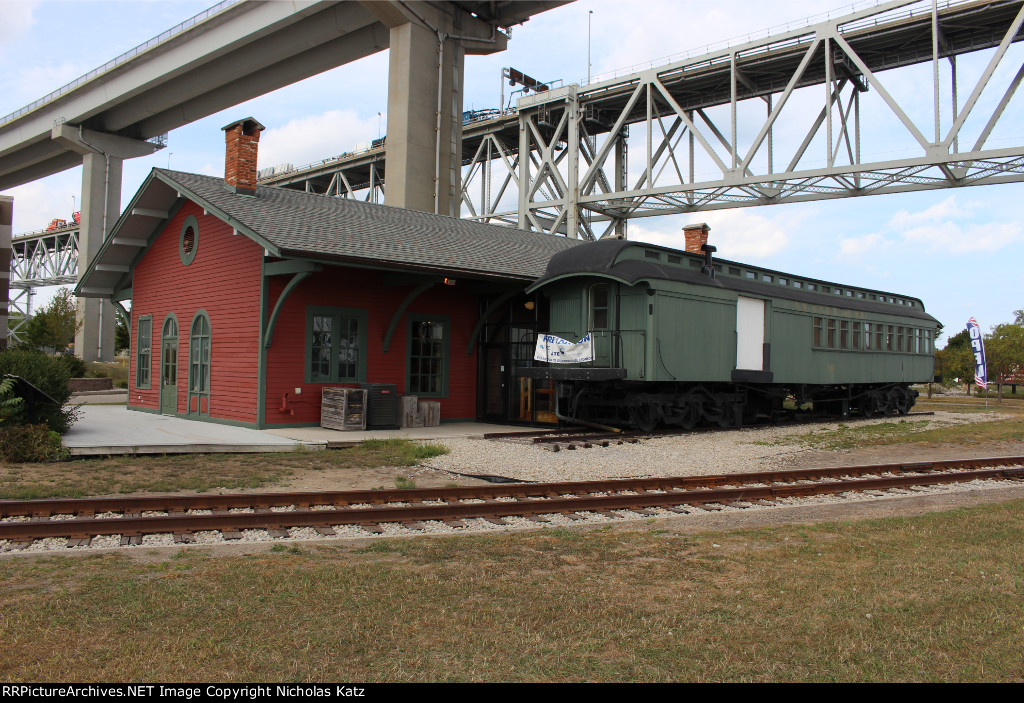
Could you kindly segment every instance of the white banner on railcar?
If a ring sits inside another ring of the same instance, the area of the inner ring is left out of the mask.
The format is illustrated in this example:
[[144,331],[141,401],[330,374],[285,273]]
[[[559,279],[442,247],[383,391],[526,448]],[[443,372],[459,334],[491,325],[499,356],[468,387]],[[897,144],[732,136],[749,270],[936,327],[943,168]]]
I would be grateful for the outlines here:
[[534,360],[539,361],[544,361],[552,363],[571,363],[590,362],[594,360],[594,348],[592,335],[588,333],[578,342],[572,342],[553,335],[542,335],[538,337]]

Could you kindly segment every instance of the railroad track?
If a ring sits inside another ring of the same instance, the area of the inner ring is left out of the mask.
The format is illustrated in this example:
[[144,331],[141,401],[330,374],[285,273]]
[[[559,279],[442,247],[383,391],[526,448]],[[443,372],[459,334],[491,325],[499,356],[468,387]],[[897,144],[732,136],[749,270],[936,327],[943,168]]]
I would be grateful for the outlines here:
[[436,521],[455,527],[465,526],[464,519],[479,518],[501,525],[514,516],[539,524],[550,523],[553,515],[584,521],[589,513],[623,519],[615,510],[645,515],[692,512],[776,504],[787,499],[816,495],[899,489],[993,479],[1024,480],[1024,457],[994,458],[685,477],[621,479],[583,482],[503,484],[499,485],[339,492],[269,493],[121,498],[0,501],[0,547],[5,551],[29,548],[36,539],[66,538],[68,547],[87,546],[93,538],[118,535],[122,546],[142,544],[144,535],[170,534],[177,543],[196,542],[196,533],[218,531],[225,540],[242,539],[244,530],[266,530],[270,537],[287,538],[295,528],[313,528],[321,535],[334,535],[336,526],[358,526],[368,534],[383,534],[385,525],[397,524],[415,530],[425,530],[425,522]]
[[[553,452],[619,445],[627,443],[636,443],[642,439],[683,435],[697,433],[729,431],[739,429],[733,425],[724,427],[700,427],[687,430],[679,429],[669,429],[650,432],[635,430],[624,430],[619,432],[587,431],[577,428],[565,428],[554,430],[540,430],[533,432],[490,433],[482,435],[484,439],[507,441],[522,444],[533,444]],[[818,415],[811,416],[796,416],[787,421],[783,426],[804,425],[830,421],[852,423],[876,418],[851,417],[843,419]],[[907,413],[904,417],[932,416],[936,413],[932,411]],[[740,429],[769,427],[771,423],[758,423],[744,426]]]

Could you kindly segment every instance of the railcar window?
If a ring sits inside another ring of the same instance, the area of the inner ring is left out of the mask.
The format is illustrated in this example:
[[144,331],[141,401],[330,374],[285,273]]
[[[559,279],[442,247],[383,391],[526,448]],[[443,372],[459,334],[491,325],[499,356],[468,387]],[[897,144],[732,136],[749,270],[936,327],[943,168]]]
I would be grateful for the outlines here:
[[894,325],[887,325],[886,346],[886,351],[893,351],[894,341]]
[[807,283],[807,290],[814,291],[817,289],[816,284],[811,283]]
[[735,276],[740,276],[742,271],[738,268],[734,267],[730,267],[729,270],[729,274]]
[[762,276],[762,280],[769,283],[773,282],[773,277],[770,275],[765,274]]
[[832,292],[829,286],[821,286],[821,292],[826,293]]
[[794,280],[792,283],[793,287],[798,288],[798,289],[803,288],[803,283],[800,281]]
[[854,350],[860,350],[862,341],[862,323],[858,321],[853,321],[852,338],[852,346]]
[[865,332],[864,337],[864,344],[865,350],[872,350],[872,327],[871,323],[864,323],[864,328]]
[[904,328],[901,326],[897,326],[897,344],[896,351],[900,352],[904,352]]
[[681,262],[681,257],[679,256],[668,255],[667,259],[669,263],[678,264],[682,263]]
[[822,335],[823,323],[821,317],[813,317],[813,347],[822,347]]
[[660,261],[660,253],[655,251],[645,250],[645,257],[648,259],[656,260]]
[[592,329],[608,329],[609,290],[607,285],[598,285],[593,287],[591,292],[592,324]]
[[849,321],[843,319],[840,323],[840,348],[845,349],[850,349],[849,336]]
[[827,319],[827,344],[828,348],[835,348],[836,344],[836,320],[832,319]]
[[781,285],[788,285],[788,283],[787,279],[783,278],[779,278],[777,282]]
[[833,294],[838,295],[842,295],[843,292],[842,289],[837,288],[833,290]]
[[865,297],[865,296],[864,292],[859,292],[858,291],[857,296],[860,299],[864,299]]
[[751,271],[746,271],[745,273],[745,277],[749,279],[756,279],[756,275],[755,272]]

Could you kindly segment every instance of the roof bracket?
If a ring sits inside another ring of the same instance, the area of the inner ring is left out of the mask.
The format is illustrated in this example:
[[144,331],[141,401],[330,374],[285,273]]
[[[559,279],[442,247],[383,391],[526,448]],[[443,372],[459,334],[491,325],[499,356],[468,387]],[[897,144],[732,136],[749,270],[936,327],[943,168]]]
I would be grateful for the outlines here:
[[433,279],[421,284],[408,293],[405,298],[396,310],[389,324],[384,337],[382,345],[382,353],[386,353],[389,351],[391,340],[399,321],[410,304],[420,295],[439,281],[437,279]]
[[267,326],[267,330],[264,339],[264,348],[270,348],[277,318],[284,303],[291,293],[299,284],[313,273],[312,271],[302,271],[295,274],[292,278],[286,285],[276,303]]

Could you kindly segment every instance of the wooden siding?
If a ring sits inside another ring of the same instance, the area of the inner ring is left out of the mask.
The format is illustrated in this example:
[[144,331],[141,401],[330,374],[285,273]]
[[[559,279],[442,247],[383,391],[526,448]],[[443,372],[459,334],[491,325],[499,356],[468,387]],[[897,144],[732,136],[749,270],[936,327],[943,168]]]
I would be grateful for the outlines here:
[[[411,280],[408,285],[386,286],[381,283],[382,274],[375,271],[336,267],[309,277],[295,288],[282,306],[266,359],[266,400],[264,421],[268,425],[299,423],[319,423],[322,387],[352,384],[309,383],[305,382],[307,306],[328,306],[367,310],[368,316],[367,349],[361,350],[366,356],[366,381],[373,383],[396,383],[399,393],[406,393],[408,322],[410,315],[447,316],[450,322],[448,337],[448,396],[440,399],[442,419],[467,419],[476,417],[477,353],[466,356],[470,333],[478,318],[480,305],[478,294],[467,292],[464,285],[448,286],[438,283],[413,301],[397,325],[387,353],[381,351],[384,335],[395,311],[418,282]],[[270,278],[267,311],[268,317],[291,276],[283,275]]]
[[[177,414],[187,414],[189,370],[189,333],[196,311],[205,310],[209,317],[211,329],[211,367],[209,408],[201,409],[212,418],[248,423],[257,423],[258,336],[262,248],[247,237],[233,234],[233,228],[212,215],[204,215],[200,206],[188,201],[178,210],[152,243],[135,268],[133,277],[132,338],[129,407],[158,411],[161,370],[161,335],[164,322],[170,312],[177,316],[179,333]],[[150,389],[135,388],[135,372],[138,320],[141,315],[153,315]],[[189,266],[184,265],[179,255],[179,242],[182,225],[189,215],[195,216],[199,225],[195,258]]]

